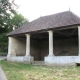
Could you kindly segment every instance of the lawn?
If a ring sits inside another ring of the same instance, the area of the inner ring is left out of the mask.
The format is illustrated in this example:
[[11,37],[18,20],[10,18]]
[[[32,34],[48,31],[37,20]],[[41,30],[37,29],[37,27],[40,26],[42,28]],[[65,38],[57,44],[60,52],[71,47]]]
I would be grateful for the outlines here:
[[2,60],[4,61],[0,61],[0,64],[6,75],[8,80],[80,80],[80,67],[56,67],[42,66],[38,66],[29,64],[21,63],[15,63],[9,62]]

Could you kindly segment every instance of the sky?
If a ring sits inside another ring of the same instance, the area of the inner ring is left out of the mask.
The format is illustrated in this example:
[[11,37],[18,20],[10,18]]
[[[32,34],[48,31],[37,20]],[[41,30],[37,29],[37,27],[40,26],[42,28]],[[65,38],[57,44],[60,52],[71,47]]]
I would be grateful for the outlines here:
[[80,17],[80,0],[14,0],[14,2],[20,7],[16,10],[20,13],[30,21],[34,21],[33,20],[42,16],[44,16],[54,14],[61,12],[68,11],[70,10],[71,11]]

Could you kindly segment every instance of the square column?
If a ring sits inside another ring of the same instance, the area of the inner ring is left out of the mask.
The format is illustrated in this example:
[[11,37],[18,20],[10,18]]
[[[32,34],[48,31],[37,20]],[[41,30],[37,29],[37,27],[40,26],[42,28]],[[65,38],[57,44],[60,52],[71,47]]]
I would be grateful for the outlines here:
[[32,63],[34,60],[35,59],[31,56],[30,55],[30,34],[25,34],[26,36],[26,54],[24,58],[24,62],[28,63]]
[[79,51],[78,55],[80,56],[80,26],[78,26],[78,39],[79,43],[78,41],[79,47]]

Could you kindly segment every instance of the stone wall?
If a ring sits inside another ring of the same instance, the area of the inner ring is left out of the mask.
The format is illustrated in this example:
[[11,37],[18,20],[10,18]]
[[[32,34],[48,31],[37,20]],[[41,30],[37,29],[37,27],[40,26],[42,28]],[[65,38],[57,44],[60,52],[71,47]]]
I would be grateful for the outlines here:
[[76,38],[72,38],[70,39],[64,39],[58,40],[54,40],[54,52],[55,56],[78,56],[78,39]]
[[12,39],[11,51],[11,55],[13,56],[17,55],[15,56],[24,56],[26,53],[26,42],[25,38],[15,37],[10,38]]

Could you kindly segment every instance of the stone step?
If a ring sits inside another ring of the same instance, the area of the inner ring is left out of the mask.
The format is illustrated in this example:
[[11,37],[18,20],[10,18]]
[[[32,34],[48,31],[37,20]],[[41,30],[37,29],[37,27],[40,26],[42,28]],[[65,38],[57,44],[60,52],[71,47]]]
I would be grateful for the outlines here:
[[45,65],[44,61],[34,61],[33,65]]

